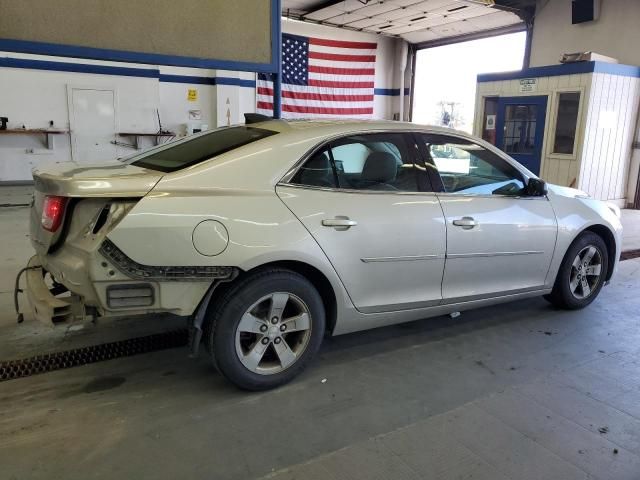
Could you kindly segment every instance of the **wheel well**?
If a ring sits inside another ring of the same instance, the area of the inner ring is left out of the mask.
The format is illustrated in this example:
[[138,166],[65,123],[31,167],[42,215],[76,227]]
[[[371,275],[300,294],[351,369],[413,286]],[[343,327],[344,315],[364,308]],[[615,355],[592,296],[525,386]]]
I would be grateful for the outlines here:
[[603,225],[597,224],[599,225],[593,225],[585,229],[584,231],[589,231],[601,237],[605,243],[607,247],[608,255],[608,263],[609,267],[605,279],[609,281],[613,273],[613,266],[615,261],[616,249],[616,245],[615,238],[613,234],[610,229]]
[[271,268],[284,268],[295,272],[303,276],[312,283],[317,290],[321,297],[325,308],[326,316],[326,328],[330,333],[334,329],[337,317],[337,303],[335,293],[331,284],[324,274],[316,268],[303,262],[295,261],[279,261],[265,264],[264,264],[247,271],[242,271],[233,281],[220,284],[215,290],[211,299],[209,305],[213,305],[222,295],[238,281],[243,278],[260,270]]

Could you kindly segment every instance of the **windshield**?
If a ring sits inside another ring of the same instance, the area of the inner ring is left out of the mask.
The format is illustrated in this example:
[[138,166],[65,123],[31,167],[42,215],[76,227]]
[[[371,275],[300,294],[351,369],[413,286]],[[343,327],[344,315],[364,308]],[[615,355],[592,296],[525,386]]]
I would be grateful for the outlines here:
[[123,160],[128,163],[139,167],[166,172],[173,172],[202,162],[229,151],[273,135],[279,132],[252,127],[238,126],[219,129],[166,145]]

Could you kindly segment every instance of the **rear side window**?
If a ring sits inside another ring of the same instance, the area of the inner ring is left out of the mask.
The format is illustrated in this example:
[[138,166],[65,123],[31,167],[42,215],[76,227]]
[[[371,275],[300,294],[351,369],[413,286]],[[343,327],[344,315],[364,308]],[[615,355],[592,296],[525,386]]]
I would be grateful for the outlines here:
[[169,146],[164,146],[145,153],[134,159],[131,163],[136,166],[164,172],[173,172],[197,164],[234,149],[273,135],[278,132],[253,127],[240,126],[218,129]]
[[353,190],[373,190],[393,192],[409,192],[428,191],[427,178],[423,169],[418,165],[405,135],[398,133],[379,133],[348,136],[335,141],[317,152],[302,166],[291,182],[301,185]]

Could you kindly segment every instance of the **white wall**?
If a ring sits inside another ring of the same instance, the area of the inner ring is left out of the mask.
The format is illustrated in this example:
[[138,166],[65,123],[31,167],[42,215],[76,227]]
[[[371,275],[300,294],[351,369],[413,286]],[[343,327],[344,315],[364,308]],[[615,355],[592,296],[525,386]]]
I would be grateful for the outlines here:
[[538,0],[532,43],[531,66],[540,66],[557,64],[562,54],[575,52],[592,51],[618,59],[621,64],[640,65],[640,50],[637,46],[640,42],[640,0],[601,0],[600,16],[596,21],[575,25],[571,25],[571,0]]
[[[215,83],[214,78],[235,79],[251,83],[257,79],[255,73],[138,64],[1,52],[0,58],[137,69],[156,72],[153,79],[122,74],[103,74],[45,70],[37,68],[11,68],[0,65],[0,116],[9,117],[9,128],[47,128],[51,119],[57,129],[69,130],[69,114],[67,100],[67,86],[111,88],[116,92],[117,103],[116,110],[117,131],[127,131],[153,133],[158,130],[156,108],[160,113],[163,128],[184,135],[184,125],[189,122],[189,110],[201,110],[201,120],[192,121],[195,125],[204,124],[212,128],[224,125],[242,123],[246,112],[255,112],[256,94],[255,87]],[[0,134],[0,182],[30,180],[32,168],[51,162],[73,161],[69,135],[56,135],[54,149],[47,150],[43,136]],[[398,41],[390,38],[283,19],[283,32],[341,40],[378,42],[374,87],[380,89],[397,89],[400,85],[400,70],[395,62]],[[392,118],[399,110],[399,95],[374,95],[374,118]],[[122,156],[135,152],[131,148],[119,146],[117,155]],[[189,89],[197,89],[197,101],[189,101],[186,95]],[[152,145],[152,139],[142,139],[142,147]],[[119,142],[130,143],[132,138],[116,137]],[[405,87],[409,87],[410,72],[407,70]],[[408,114],[408,98],[404,114]]]
[[[116,119],[119,131],[156,131],[155,109],[159,106],[158,78],[149,78],[25,69],[19,68],[0,68],[0,116],[9,117],[8,128],[20,128],[24,125],[28,129],[48,128],[50,120],[54,121],[54,128],[69,130],[69,115],[67,101],[67,86],[107,88],[117,92]],[[21,135],[0,135],[0,181],[18,181],[31,179],[31,169],[48,162],[61,162],[71,160],[70,135],[54,135],[54,149],[47,151],[43,135]],[[27,59],[43,59],[38,56],[0,53],[0,56]],[[126,149],[118,148],[118,155],[126,155]],[[99,62],[103,65],[114,65],[109,62]],[[72,64],[79,62],[64,59]],[[81,61],[85,64],[98,62]],[[43,57],[51,62],[52,57]],[[145,69],[150,66],[138,66]],[[27,153],[33,149],[34,153]]]

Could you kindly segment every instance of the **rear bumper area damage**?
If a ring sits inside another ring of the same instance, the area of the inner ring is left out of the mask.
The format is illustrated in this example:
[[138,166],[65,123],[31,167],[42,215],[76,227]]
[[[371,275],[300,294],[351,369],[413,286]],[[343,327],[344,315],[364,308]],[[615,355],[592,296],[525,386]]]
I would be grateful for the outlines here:
[[26,294],[33,314],[36,319],[47,324],[54,324],[69,322],[77,320],[83,321],[86,317],[84,304],[79,296],[72,294],[62,297],[55,296],[58,293],[63,293],[58,285],[54,285],[50,288],[45,281],[46,272],[43,268],[37,256],[33,256],[28,263],[26,273]]

